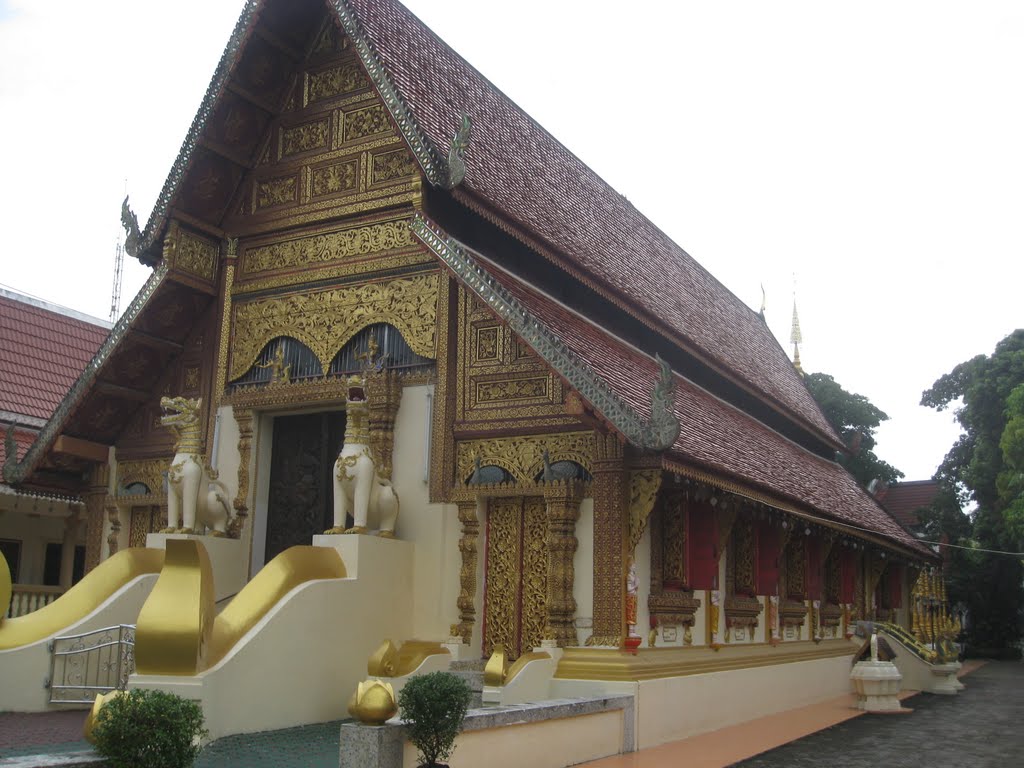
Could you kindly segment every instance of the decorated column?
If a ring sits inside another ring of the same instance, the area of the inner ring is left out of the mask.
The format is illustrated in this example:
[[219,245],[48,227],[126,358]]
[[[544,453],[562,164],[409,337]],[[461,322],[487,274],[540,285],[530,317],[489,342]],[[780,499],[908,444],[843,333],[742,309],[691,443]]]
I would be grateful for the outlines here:
[[625,596],[628,496],[628,477],[623,461],[623,445],[615,435],[596,433],[594,443],[593,477],[594,521],[593,548],[593,596],[594,614],[592,635],[585,641],[588,646],[621,646],[624,638],[625,610]]

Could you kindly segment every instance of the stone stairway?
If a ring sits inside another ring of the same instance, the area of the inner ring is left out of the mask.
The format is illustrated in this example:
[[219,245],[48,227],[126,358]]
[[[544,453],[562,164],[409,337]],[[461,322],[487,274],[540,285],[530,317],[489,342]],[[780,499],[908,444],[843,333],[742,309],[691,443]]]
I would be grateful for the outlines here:
[[476,660],[458,661],[452,662],[449,671],[466,681],[473,692],[470,708],[477,708],[482,706],[483,672],[487,660],[481,659]]

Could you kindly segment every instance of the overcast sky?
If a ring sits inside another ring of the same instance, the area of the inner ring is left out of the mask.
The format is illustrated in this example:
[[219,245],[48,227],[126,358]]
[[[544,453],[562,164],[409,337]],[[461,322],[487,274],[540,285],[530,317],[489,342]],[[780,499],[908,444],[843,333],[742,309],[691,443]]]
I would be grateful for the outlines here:
[[[892,417],[879,433],[878,453],[914,479],[929,478],[958,434],[949,417],[918,406],[921,392],[957,363],[991,349],[1022,322],[1024,174],[1024,4],[1007,0],[959,2],[657,2],[408,0],[411,10],[755,310],[765,288],[769,325],[788,351],[794,281],[804,341],[801,350],[805,370],[829,372],[848,389],[865,395]],[[104,318],[108,316],[121,200],[126,188],[141,222],[147,219],[240,11],[243,0],[178,0],[168,3],[121,0],[0,0],[0,144],[5,150],[0,194],[1,284]],[[122,310],[148,274],[136,261],[126,259]]]

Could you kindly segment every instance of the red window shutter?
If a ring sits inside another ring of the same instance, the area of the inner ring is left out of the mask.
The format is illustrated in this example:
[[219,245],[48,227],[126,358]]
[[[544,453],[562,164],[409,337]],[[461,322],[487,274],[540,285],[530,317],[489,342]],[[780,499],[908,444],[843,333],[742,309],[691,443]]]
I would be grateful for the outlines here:
[[712,506],[705,504],[692,504],[688,510],[687,563],[688,575],[687,584],[689,588],[698,590],[717,589],[718,560],[717,543],[717,527]]
[[806,543],[806,563],[807,571],[805,581],[808,600],[821,600],[823,588],[822,547],[822,541],[816,537],[809,537]]
[[902,567],[897,565],[890,565],[888,569],[889,601],[889,607],[893,609],[897,609],[902,607]]
[[855,594],[855,572],[856,566],[855,553],[848,549],[843,549],[841,559],[841,569],[840,602],[844,604],[854,603]]
[[780,567],[781,543],[781,530],[775,526],[764,524],[759,528],[757,540],[757,574],[756,593],[760,595],[773,595],[777,593]]

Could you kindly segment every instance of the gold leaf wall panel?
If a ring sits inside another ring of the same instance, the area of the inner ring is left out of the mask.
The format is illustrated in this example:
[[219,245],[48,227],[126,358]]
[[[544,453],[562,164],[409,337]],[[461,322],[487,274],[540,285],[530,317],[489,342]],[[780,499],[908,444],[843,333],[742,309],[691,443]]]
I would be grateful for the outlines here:
[[460,289],[459,302],[459,346],[456,403],[457,408],[456,420],[475,430],[505,430],[513,421],[526,422],[539,426],[567,426],[579,422],[565,413],[565,387],[561,379],[552,373],[545,363],[484,305]]
[[312,292],[238,302],[233,305],[233,346],[229,381],[244,374],[255,362],[261,350],[274,338],[285,335],[299,340],[313,351],[326,371],[337,352],[362,328],[375,323],[385,322],[397,327],[414,352],[425,357],[435,358],[435,332],[439,275],[435,273],[377,283],[368,283]]
[[224,227],[242,237],[369,212],[403,206],[410,209],[420,206],[422,178],[418,164],[410,154],[348,40],[342,36],[343,43],[314,54],[303,69],[300,82],[286,108],[267,127],[259,162],[242,183]]

